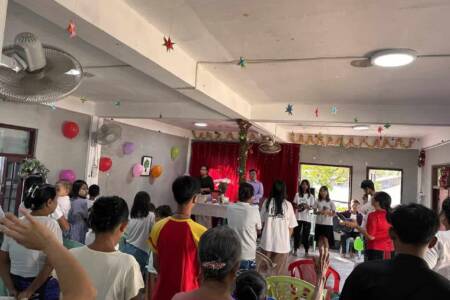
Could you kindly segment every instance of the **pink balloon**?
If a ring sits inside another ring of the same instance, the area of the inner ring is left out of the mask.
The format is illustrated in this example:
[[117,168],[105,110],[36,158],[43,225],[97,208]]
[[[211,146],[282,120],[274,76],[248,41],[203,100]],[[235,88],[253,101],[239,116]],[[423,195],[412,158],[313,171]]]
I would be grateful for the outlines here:
[[128,155],[133,153],[135,149],[135,144],[131,142],[125,142],[122,146],[123,154]]
[[67,181],[73,183],[76,179],[76,175],[74,171],[70,169],[65,169],[67,170],[61,170],[59,174],[59,180],[62,180]]
[[137,177],[141,175],[144,170],[144,168],[141,164],[137,163],[133,166],[132,171],[132,175],[135,177]]

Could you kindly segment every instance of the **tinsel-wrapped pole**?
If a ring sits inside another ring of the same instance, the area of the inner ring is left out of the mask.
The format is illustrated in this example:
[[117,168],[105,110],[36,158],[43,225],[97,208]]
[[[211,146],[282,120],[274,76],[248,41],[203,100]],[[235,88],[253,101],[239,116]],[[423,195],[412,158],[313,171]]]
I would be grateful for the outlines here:
[[248,132],[251,125],[248,121],[243,120],[239,119],[237,121],[239,128],[239,145],[240,143],[239,152],[239,181],[241,182],[245,182],[246,180],[246,165],[248,154],[249,143],[248,142]]

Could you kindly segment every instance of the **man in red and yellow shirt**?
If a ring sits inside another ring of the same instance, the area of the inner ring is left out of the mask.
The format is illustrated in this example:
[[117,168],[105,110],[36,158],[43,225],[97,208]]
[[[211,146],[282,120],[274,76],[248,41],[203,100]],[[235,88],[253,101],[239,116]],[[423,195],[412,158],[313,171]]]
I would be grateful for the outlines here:
[[195,199],[200,191],[200,185],[198,179],[188,176],[183,176],[176,179],[172,185],[172,189],[177,205],[177,213],[170,217],[161,220],[154,225],[151,232],[149,241],[154,255],[154,265],[158,273],[158,279],[155,290],[153,294],[153,300],[171,300],[174,295],[179,292],[191,291],[198,288],[198,276],[199,270],[197,256],[198,243],[202,234],[206,231],[206,228],[190,219],[192,209],[195,203]]

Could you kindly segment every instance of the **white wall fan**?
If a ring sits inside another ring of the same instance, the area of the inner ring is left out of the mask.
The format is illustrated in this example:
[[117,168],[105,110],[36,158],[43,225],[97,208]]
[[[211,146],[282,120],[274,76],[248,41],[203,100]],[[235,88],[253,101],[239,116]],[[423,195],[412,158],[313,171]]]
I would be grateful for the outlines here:
[[62,50],[52,46],[42,44],[38,38],[32,33],[28,32],[23,32],[16,35],[14,45],[4,47],[2,53],[0,63],[0,99],[7,101],[26,103],[39,103],[44,104],[53,103],[73,93],[80,86],[83,75],[82,66],[73,56]]

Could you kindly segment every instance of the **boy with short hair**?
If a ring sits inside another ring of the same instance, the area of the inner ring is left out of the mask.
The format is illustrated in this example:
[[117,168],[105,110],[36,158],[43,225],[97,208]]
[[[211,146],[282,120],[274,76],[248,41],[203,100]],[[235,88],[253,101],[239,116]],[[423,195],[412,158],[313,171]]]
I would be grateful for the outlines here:
[[252,206],[254,194],[254,187],[249,183],[244,182],[239,185],[239,202],[229,206],[227,209],[227,214],[228,226],[236,231],[241,241],[241,247],[242,245],[240,270],[252,270],[256,269],[256,260],[257,237],[258,231],[262,229],[261,218],[259,210],[257,206]]
[[200,185],[199,180],[190,176],[180,176],[172,183],[172,191],[177,204],[177,209],[175,215],[162,219],[153,226],[150,236],[150,245],[152,249],[154,258],[153,264],[158,273],[158,280],[152,299],[157,300],[171,300],[176,293],[190,291],[199,288],[198,278],[199,270],[197,255],[198,245],[201,236],[207,229],[191,219],[191,212],[196,199],[200,192]]
[[438,217],[433,211],[419,204],[398,205],[388,217],[391,226],[389,233],[394,243],[397,255],[392,260],[380,260],[363,263],[357,266],[347,279],[343,288],[340,299],[348,300],[357,299],[376,300],[380,299],[389,300],[406,299],[410,300],[435,299],[450,299],[450,283],[447,279],[431,270],[424,259],[426,250],[433,247],[437,241],[435,235],[439,226]]
[[90,209],[97,198],[99,197],[100,193],[100,188],[98,185],[94,184],[93,184],[89,186],[88,193],[89,197],[87,202],[87,206],[89,210]]

